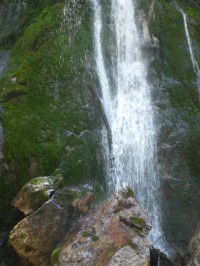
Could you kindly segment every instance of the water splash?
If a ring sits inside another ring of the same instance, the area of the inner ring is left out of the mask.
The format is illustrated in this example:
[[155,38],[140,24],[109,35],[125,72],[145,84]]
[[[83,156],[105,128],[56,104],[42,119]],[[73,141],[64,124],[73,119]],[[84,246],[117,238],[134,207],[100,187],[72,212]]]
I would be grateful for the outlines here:
[[[131,187],[135,192],[137,199],[142,206],[147,210],[153,221],[153,229],[150,234],[150,239],[152,243],[156,242],[158,247],[160,248],[158,239],[162,236],[162,231],[160,226],[159,207],[157,196],[159,185],[159,180],[156,169],[156,134],[154,124],[154,114],[151,101],[151,89],[147,81],[147,67],[141,51],[141,42],[139,31],[135,19],[135,7],[132,0],[111,0],[104,10],[104,4],[97,0],[91,0],[94,11],[94,36],[95,52],[96,70],[101,90],[101,100],[107,119],[110,130],[111,137],[110,160],[107,160],[108,170],[107,174],[109,191],[111,193],[127,186]],[[110,9],[109,18],[109,23],[106,25],[101,15]],[[108,26],[110,34],[107,34],[106,45],[103,37]]]

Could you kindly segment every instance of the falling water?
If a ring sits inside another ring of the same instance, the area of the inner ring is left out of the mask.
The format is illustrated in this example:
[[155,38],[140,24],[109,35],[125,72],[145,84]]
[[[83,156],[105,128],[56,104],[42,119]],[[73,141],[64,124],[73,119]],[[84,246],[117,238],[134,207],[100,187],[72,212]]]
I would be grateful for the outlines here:
[[[109,153],[111,163],[107,162],[109,192],[111,193],[127,186],[131,187],[135,192],[137,199],[140,203],[149,213],[153,221],[153,229],[150,235],[150,239],[152,243],[157,242],[162,233],[159,223],[159,204],[156,198],[159,185],[159,179],[155,169],[156,161],[156,148],[154,120],[154,115],[151,100],[151,88],[147,81],[147,67],[141,51],[141,41],[140,34],[135,19],[135,7],[132,0],[110,0],[110,4],[106,3],[106,9],[102,1],[98,0],[91,0],[94,11],[94,38],[96,69],[98,77],[102,104],[107,120],[111,137],[111,147]],[[109,12],[108,17],[109,22],[105,26],[106,15],[106,11]],[[106,34],[106,30],[108,32],[106,42],[103,37]],[[102,18],[104,13],[104,21]]]
[[192,42],[190,37],[187,21],[187,17],[183,10],[179,8],[180,11],[183,16],[185,32],[186,34],[188,46],[189,48],[190,56],[194,70],[194,71],[196,75],[197,83],[199,94],[200,96],[200,71],[199,66],[195,58],[192,46]]

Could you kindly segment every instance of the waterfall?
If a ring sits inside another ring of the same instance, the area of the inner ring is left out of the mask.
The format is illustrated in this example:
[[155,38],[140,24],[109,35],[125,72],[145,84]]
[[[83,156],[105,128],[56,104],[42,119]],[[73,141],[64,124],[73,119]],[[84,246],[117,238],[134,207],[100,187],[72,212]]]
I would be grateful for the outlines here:
[[[137,200],[145,210],[146,209],[152,220],[153,224],[153,228],[150,234],[150,242],[155,243],[161,249],[157,240],[161,237],[162,231],[160,226],[159,207],[159,201],[157,197],[159,186],[159,178],[156,169],[156,133],[154,123],[154,114],[151,101],[151,88],[147,80],[147,67],[142,53],[141,44],[142,42],[135,17],[135,6],[132,0],[112,0],[105,2],[98,0],[91,0],[94,12],[94,40],[96,71],[99,82],[101,102],[107,119],[111,141],[109,156],[107,156],[107,180],[109,192],[113,193],[121,188],[129,186],[134,190]],[[103,131],[104,145],[108,145],[108,141],[105,141],[105,127]],[[107,146],[104,151],[109,151]],[[106,19],[108,19],[108,23],[106,25]]]
[[200,96],[200,69],[198,64],[195,58],[192,46],[192,42],[190,37],[187,21],[187,17],[183,10],[179,8],[179,10],[183,16],[184,24],[185,31],[188,45],[190,56],[194,70],[195,74],[196,74],[197,84],[199,94]]
[[0,51],[0,79],[2,78],[3,74],[5,71],[9,62],[10,55],[11,51],[9,50],[5,51]]

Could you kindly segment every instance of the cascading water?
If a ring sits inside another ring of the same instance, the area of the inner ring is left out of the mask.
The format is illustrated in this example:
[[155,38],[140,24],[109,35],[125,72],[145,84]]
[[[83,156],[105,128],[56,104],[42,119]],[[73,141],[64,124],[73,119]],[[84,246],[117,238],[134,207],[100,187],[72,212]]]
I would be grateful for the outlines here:
[[9,50],[5,51],[1,51],[0,54],[0,79],[2,78],[4,71],[5,71],[8,64],[11,51]]
[[[109,151],[110,163],[107,164],[107,173],[109,192],[111,193],[127,186],[131,187],[135,192],[138,201],[148,212],[152,219],[153,223],[153,229],[150,234],[150,239],[152,243],[157,243],[157,247],[162,249],[157,240],[161,237],[162,233],[159,221],[159,203],[157,199],[157,193],[159,186],[159,180],[156,169],[156,136],[154,124],[154,115],[151,100],[151,88],[147,81],[147,67],[142,54],[140,34],[135,19],[135,7],[132,0],[111,0],[105,4],[99,0],[91,0],[94,11],[94,35],[95,53],[96,69],[99,81],[101,98],[102,105],[108,122],[109,132],[111,136],[111,146]],[[104,28],[105,22],[101,16],[109,11],[108,17],[109,23]],[[105,42],[103,37],[105,34],[107,37]],[[108,147],[104,148],[108,151]]]
[[199,95],[200,97],[200,69],[198,64],[195,58],[192,46],[192,42],[190,37],[187,21],[187,17],[183,10],[179,8],[179,10],[183,16],[184,24],[185,31],[188,45],[189,49],[190,56],[194,70],[195,74],[196,74],[197,84]]

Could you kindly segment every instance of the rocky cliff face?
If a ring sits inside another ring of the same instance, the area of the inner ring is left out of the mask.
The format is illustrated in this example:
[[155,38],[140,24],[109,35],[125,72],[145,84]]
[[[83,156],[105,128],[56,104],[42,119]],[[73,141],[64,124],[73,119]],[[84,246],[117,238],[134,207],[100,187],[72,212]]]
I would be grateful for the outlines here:
[[184,251],[200,218],[199,199],[200,179],[199,175],[200,171],[200,137],[199,94],[196,74],[193,67],[185,30],[183,16],[180,9],[184,11],[187,17],[187,22],[192,42],[192,47],[195,58],[199,64],[200,60],[200,41],[199,28],[200,6],[198,1],[139,1],[139,8],[144,10],[150,31],[151,45],[144,48],[149,56],[149,79],[154,86],[154,91],[153,96],[156,119],[158,139],[158,162],[160,170],[161,187],[160,192],[162,200],[162,226],[165,237],[170,246]]

